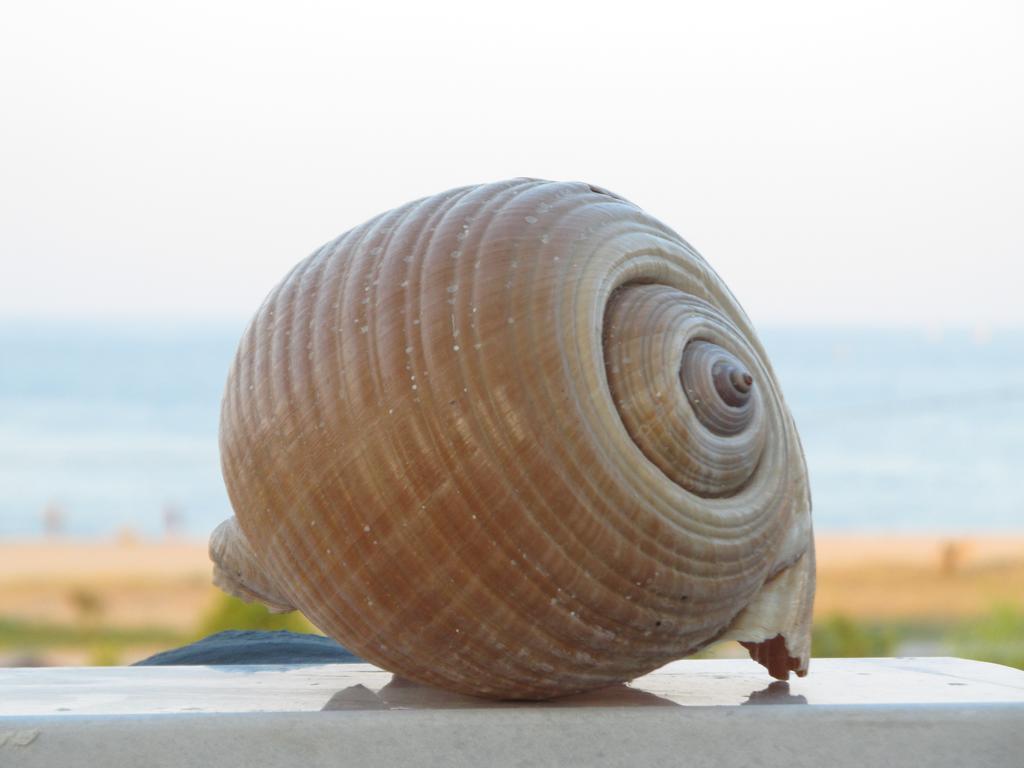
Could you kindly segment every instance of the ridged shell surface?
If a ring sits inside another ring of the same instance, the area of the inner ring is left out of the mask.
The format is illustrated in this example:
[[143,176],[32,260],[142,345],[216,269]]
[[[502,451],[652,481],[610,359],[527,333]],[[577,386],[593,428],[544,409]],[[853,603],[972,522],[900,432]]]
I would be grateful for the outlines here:
[[223,472],[241,535],[261,577],[247,596],[277,591],[269,602],[297,607],[323,631],[369,661],[409,678],[466,693],[495,697],[544,698],[628,680],[726,636],[742,640],[776,676],[805,671],[813,581],[810,502],[800,443],[766,356],[740,306],[704,260],[672,230],[616,194],[585,184],[519,179],[452,190],[389,211],[339,237],[299,263],[265,301],[244,335],[228,380],[220,425]]

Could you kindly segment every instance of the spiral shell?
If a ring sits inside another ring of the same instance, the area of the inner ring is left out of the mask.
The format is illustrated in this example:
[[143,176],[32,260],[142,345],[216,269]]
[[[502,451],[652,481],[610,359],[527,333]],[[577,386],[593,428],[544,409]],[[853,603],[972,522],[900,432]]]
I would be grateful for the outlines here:
[[740,640],[777,677],[806,672],[814,573],[808,482],[799,439],[763,349],[738,303],[703,259],[673,231],[626,200],[592,185],[520,179],[452,190],[390,210],[337,238],[298,264],[265,301],[243,337],[229,377],[221,419],[222,466],[236,518],[215,532],[212,548],[221,587],[280,609],[299,608],[314,624],[360,656],[410,679],[487,697],[545,698],[628,680],[725,637]]

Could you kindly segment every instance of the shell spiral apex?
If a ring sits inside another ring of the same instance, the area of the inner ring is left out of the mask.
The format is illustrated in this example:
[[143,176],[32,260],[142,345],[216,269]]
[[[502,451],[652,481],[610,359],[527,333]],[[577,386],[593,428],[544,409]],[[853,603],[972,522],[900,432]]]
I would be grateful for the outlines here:
[[219,587],[247,599],[262,599],[278,610],[299,609],[319,628],[367,660],[411,679],[466,693],[498,698],[546,698],[626,681],[723,638],[739,639],[776,678],[807,672],[814,572],[809,489],[799,438],[764,351],[740,306],[702,257],[673,231],[623,198],[588,184],[520,179],[450,190],[391,210],[344,234],[299,263],[269,295],[245,332],[230,372],[222,409],[220,441],[224,477],[237,520],[218,528],[211,545]]

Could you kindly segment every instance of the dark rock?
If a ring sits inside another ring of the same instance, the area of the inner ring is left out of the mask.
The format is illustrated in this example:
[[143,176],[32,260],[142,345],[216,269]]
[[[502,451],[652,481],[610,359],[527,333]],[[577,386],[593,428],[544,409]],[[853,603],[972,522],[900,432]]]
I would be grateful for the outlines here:
[[160,665],[253,665],[258,664],[311,665],[333,663],[358,663],[362,660],[331,639],[323,636],[285,631],[254,631],[226,630],[186,646],[162,652],[136,663],[143,666]]

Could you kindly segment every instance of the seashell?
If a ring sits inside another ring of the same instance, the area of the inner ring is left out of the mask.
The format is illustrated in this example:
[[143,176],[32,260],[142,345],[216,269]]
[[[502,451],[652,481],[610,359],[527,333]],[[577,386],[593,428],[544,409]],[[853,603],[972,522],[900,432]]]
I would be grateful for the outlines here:
[[299,609],[320,629],[365,659],[414,681],[493,698],[539,699],[592,689],[633,678],[724,638],[739,639],[772,675],[806,674],[815,568],[808,482],[799,438],[763,348],[737,301],[700,255],[669,228],[616,194],[585,184],[519,179],[452,190],[386,212],[322,247],[298,265],[269,295],[244,334],[227,382],[220,425],[223,473],[236,518],[215,531],[211,547],[221,588],[280,610]]

